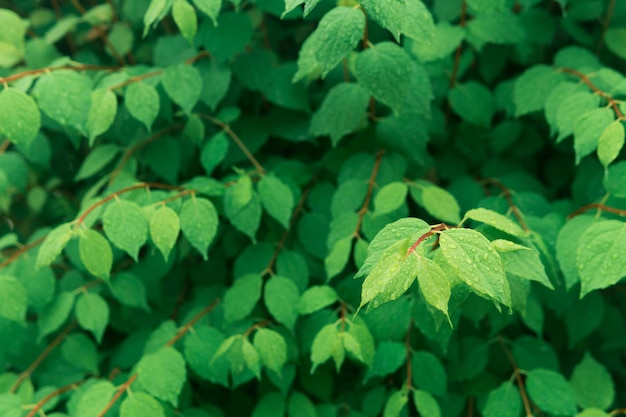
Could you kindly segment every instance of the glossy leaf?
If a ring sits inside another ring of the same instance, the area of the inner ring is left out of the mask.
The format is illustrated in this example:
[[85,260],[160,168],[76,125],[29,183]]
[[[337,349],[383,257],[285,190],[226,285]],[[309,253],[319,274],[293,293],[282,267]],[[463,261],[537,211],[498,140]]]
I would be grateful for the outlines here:
[[112,250],[108,241],[99,233],[91,229],[80,231],[79,240],[79,252],[81,261],[89,273],[98,278],[108,279],[111,271],[113,260]]
[[162,254],[165,261],[167,261],[171,252],[175,245],[181,229],[180,220],[178,214],[172,209],[166,206],[155,210],[155,211],[150,218],[149,227],[150,235],[151,239]]
[[164,347],[156,352],[143,356],[137,365],[138,383],[149,393],[162,401],[166,401],[176,406],[178,402],[178,397],[183,387],[186,377],[185,361],[182,355],[175,349],[171,347]]
[[107,132],[113,123],[117,112],[117,98],[113,92],[107,89],[96,89],[91,92],[91,103],[85,126],[86,131],[91,145],[97,136]]
[[145,125],[146,129],[150,131],[160,109],[160,98],[158,93],[154,87],[144,82],[136,82],[138,83],[133,83],[127,87],[124,96],[126,108],[133,117]]
[[272,330],[262,328],[257,330],[254,336],[254,346],[260,358],[261,363],[270,370],[279,373],[287,360],[287,346],[284,338],[278,333]]
[[180,212],[180,225],[183,235],[202,256],[206,261],[208,254],[208,248],[216,235],[219,222],[216,208],[210,200],[203,198],[192,198],[185,201]]
[[109,240],[117,247],[125,251],[137,262],[139,251],[146,241],[148,236],[149,223],[144,213],[139,205],[131,201],[119,199],[108,204],[103,214],[102,218],[103,228]]

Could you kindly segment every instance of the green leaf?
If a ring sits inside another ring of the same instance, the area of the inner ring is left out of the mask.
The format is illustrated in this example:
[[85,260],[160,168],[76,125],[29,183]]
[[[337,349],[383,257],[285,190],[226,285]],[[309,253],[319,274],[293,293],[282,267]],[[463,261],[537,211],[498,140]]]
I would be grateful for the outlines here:
[[201,325],[196,325],[193,332],[187,333],[184,340],[184,353],[188,366],[197,374],[204,379],[227,386],[228,384],[228,372],[230,367],[227,358],[223,356],[215,360],[211,360],[224,340],[223,334],[215,328]]
[[383,413],[383,417],[400,417],[404,410],[408,402],[408,396],[406,392],[400,390],[392,393],[387,400]]
[[414,390],[413,393],[413,398],[415,406],[420,416],[427,417],[441,417],[441,411],[439,405],[435,399],[428,392],[420,390]]
[[202,91],[202,78],[199,71],[193,66],[185,64],[181,64],[167,67],[163,73],[161,79],[162,84],[168,96],[188,114],[190,114],[193,108],[199,99]]
[[288,408],[288,413],[289,417],[317,417],[318,415],[315,406],[311,400],[305,395],[299,392],[293,391],[289,399]]
[[143,17],[144,28],[142,37],[146,37],[151,28],[154,28],[167,14],[172,5],[172,1],[162,0],[151,0],[150,4],[148,8]]
[[224,209],[226,216],[237,229],[248,236],[254,241],[260,222],[262,213],[260,200],[257,194],[253,191],[251,179],[245,175],[240,177],[234,185],[227,188],[224,197]]
[[73,333],[66,337],[61,347],[61,352],[65,361],[79,369],[88,371],[93,374],[98,374],[98,354],[97,347],[89,337],[82,333]]
[[89,273],[98,278],[108,280],[113,262],[113,257],[112,250],[107,240],[99,233],[91,229],[87,229],[79,231],[79,253],[81,261]]
[[510,235],[518,237],[525,237],[527,234],[516,222],[505,216],[492,210],[481,208],[477,208],[466,211],[465,218],[466,218],[481,222],[500,230]]
[[545,369],[535,369],[527,373],[526,386],[530,398],[542,411],[556,415],[572,415],[576,413],[577,409],[574,394],[568,383],[562,375],[553,371]]
[[58,256],[73,236],[72,229],[72,225],[69,223],[64,223],[53,229],[46,237],[38,251],[36,263],[36,268],[38,269],[44,266],[50,265]]
[[467,26],[469,33],[480,46],[482,43],[511,44],[522,42],[526,36],[524,28],[518,16],[509,10],[495,13],[480,14],[470,21]]
[[247,368],[260,380],[260,359],[259,354],[256,349],[249,341],[246,337],[242,341],[242,347],[241,347],[243,359]]
[[439,310],[447,316],[450,324],[452,327],[448,312],[448,303],[451,293],[451,287],[450,280],[446,275],[443,269],[434,261],[423,256],[418,256],[413,252],[410,256],[416,256],[417,258],[416,266],[417,270],[417,277],[420,289],[426,301],[432,306]]
[[252,414],[252,417],[284,417],[286,405],[284,396],[282,393],[274,392],[269,392],[264,394],[257,403]]
[[258,185],[258,191],[261,202],[266,211],[284,227],[288,229],[292,212],[295,204],[293,194],[290,188],[279,179],[271,174],[263,176]]
[[109,203],[102,216],[103,229],[110,241],[117,247],[125,251],[137,262],[139,251],[146,241],[148,236],[149,222],[140,206],[136,203],[126,200],[117,199],[113,202]]
[[221,63],[232,58],[237,54],[244,51],[252,40],[253,30],[251,18],[247,13],[224,12],[219,14],[216,25],[212,22],[206,21],[200,26],[197,40],[205,49],[211,53],[211,57],[215,59],[217,63]]
[[288,328],[293,331],[296,320],[298,316],[298,304],[300,297],[299,290],[292,280],[279,276],[274,276],[265,284],[264,295],[265,304],[272,316],[279,322],[283,324]]
[[626,244],[626,223],[615,220],[605,220],[594,223],[582,234],[576,256],[576,262],[581,282],[581,297],[596,289],[606,288],[620,281],[626,274],[626,259],[622,254],[622,250]]
[[603,131],[598,140],[597,154],[599,159],[603,166],[607,166],[617,158],[625,142],[625,131],[623,123],[619,120],[615,120],[608,125]]
[[37,325],[39,329],[39,333],[38,340],[42,340],[46,336],[58,330],[68,318],[74,306],[75,296],[72,292],[60,292],[51,303],[46,306],[38,317]]
[[490,90],[481,84],[473,81],[462,84],[457,84],[454,88],[449,91],[448,96],[451,107],[458,116],[469,123],[488,128],[491,126],[491,121],[495,108],[494,101]]
[[182,35],[193,45],[193,41],[197,30],[197,18],[195,8],[185,0],[175,0],[172,9],[172,16]]
[[249,274],[235,280],[234,284],[226,291],[223,304],[224,312],[224,319],[229,322],[235,322],[243,319],[251,313],[261,296],[262,283],[263,283],[261,276],[257,274]]
[[177,350],[172,347],[165,347],[155,352],[143,356],[136,367],[138,375],[137,381],[148,393],[163,401],[167,401],[176,407],[178,403],[178,397],[182,389],[186,379],[186,374],[185,361],[183,357]]
[[21,282],[13,276],[5,275],[0,275],[0,317],[21,323],[25,323],[28,299],[26,290]]
[[[559,133],[557,139],[557,143],[574,133],[574,128],[583,116],[587,113],[597,109],[599,104],[599,97],[593,93],[585,91],[573,94],[561,101],[556,110],[556,128]],[[577,156],[578,159],[578,151]]]
[[374,308],[385,302],[391,301],[396,299],[406,292],[415,280],[417,273],[418,257],[413,255],[407,256],[410,244],[408,239],[403,239],[398,241],[385,250],[378,261],[364,280],[362,286],[360,308],[370,302],[370,308]]
[[37,101],[42,112],[63,126],[71,127],[82,132],[91,106],[91,99],[92,81],[86,74],[73,71],[56,71],[43,75],[37,82],[33,94]]
[[453,26],[446,22],[441,21],[434,27],[434,33],[432,38],[421,38],[411,39],[407,44],[411,52],[422,62],[428,62],[440,60],[448,56],[458,47],[465,37],[465,32],[463,28],[459,26]]
[[133,392],[133,394],[127,396],[122,402],[120,408],[120,417],[131,417],[142,416],[161,417],[165,417],[165,411],[162,405],[154,398],[152,396],[142,392]]
[[24,414],[22,402],[24,402],[18,394],[10,393],[4,393],[0,395],[0,413],[5,417],[22,417]]
[[398,182],[392,182],[386,185],[379,190],[374,199],[375,215],[382,215],[390,213],[396,210],[405,202],[408,191],[408,187],[405,183],[397,181]]
[[177,241],[181,228],[179,216],[174,210],[166,206],[164,206],[155,210],[150,219],[149,226],[150,236],[155,245],[163,255],[165,261],[167,262],[169,256]]
[[91,92],[91,104],[85,126],[86,131],[89,139],[90,145],[92,145],[96,137],[109,130],[114,121],[117,111],[117,97],[111,90],[105,89],[96,89]]
[[28,150],[33,142],[41,126],[41,116],[37,104],[33,98],[21,91],[13,88],[5,88],[0,94],[0,136],[6,137],[19,147]]
[[530,248],[516,244],[507,240],[498,239],[491,242],[499,254],[505,270],[509,274],[517,275],[522,278],[539,282],[550,289],[554,288],[545,271],[545,268],[540,258],[539,252]]
[[181,209],[180,214],[180,224],[182,232],[185,237],[200,253],[205,260],[208,259],[208,248],[217,234],[219,222],[217,211],[215,207],[211,201],[204,198],[195,197],[186,200]]
[[412,381],[415,387],[429,392],[434,395],[441,396],[445,396],[447,389],[447,376],[446,371],[441,362],[436,356],[429,352],[425,351],[416,351],[411,355],[412,377]]
[[442,252],[446,260],[458,276],[477,294],[510,307],[511,303],[511,297],[509,285],[503,268],[501,258],[490,243],[482,234],[470,229],[449,229],[442,232],[440,236],[440,243]]
[[287,360],[287,345],[283,336],[272,330],[261,328],[256,331],[253,342],[257,352],[263,365],[274,372],[280,373],[282,368]]
[[338,295],[332,287],[324,285],[322,286],[311,286],[301,295],[298,305],[299,313],[303,315],[311,314],[334,303],[338,300]]
[[556,257],[558,261],[565,279],[565,288],[569,291],[576,283],[580,281],[577,265],[577,252],[582,234],[595,222],[593,216],[579,215],[568,221],[561,229],[557,237],[556,246]]
[[200,71],[203,78],[202,89],[200,100],[210,107],[214,111],[227,92],[230,85],[232,75],[230,67],[214,62],[207,62],[206,61],[198,63],[198,68]]
[[384,42],[378,44],[359,53],[354,64],[354,71],[359,84],[367,90],[375,99],[388,106],[397,114],[404,114],[416,116],[428,116],[430,112],[430,104],[432,93],[429,78],[426,72],[420,65],[413,61],[405,50],[395,43]]
[[325,362],[332,357],[334,358],[337,370],[339,369],[344,359],[345,353],[341,336],[335,324],[327,324],[316,334],[311,347],[311,358],[312,366],[311,373],[314,373],[317,366]]
[[432,16],[424,4],[419,0],[407,0],[403,1],[389,0],[363,0],[361,3],[367,14],[383,27],[389,30],[392,34],[396,41],[400,41],[400,35],[402,34],[413,39],[423,39],[429,42],[433,37],[435,28]]
[[626,61],[626,28],[619,27],[608,28],[604,36],[604,41],[608,49],[616,55]]
[[584,157],[595,151],[598,145],[601,134],[614,120],[614,116],[613,111],[609,108],[600,108],[588,112],[582,115],[575,123],[573,132],[574,136],[574,147],[576,154],[576,161],[577,163]]
[[543,110],[548,96],[553,89],[562,81],[563,75],[557,71],[552,67],[545,65],[535,65],[525,71],[515,82],[513,93],[513,98],[515,106],[515,116],[518,117],[530,113]]
[[368,370],[366,380],[375,377],[382,377],[394,373],[402,366],[406,359],[406,348],[403,343],[388,341],[383,341],[377,346],[371,367]]
[[222,0],[192,0],[196,7],[205,14],[210,17],[214,25],[217,25],[217,18],[219,14],[222,4]]
[[127,87],[124,96],[124,101],[130,115],[145,125],[146,128],[149,132],[159,112],[160,106],[160,98],[156,89],[147,83],[141,82],[136,82]]
[[79,417],[91,417],[100,413],[114,396],[116,389],[110,381],[105,380],[96,382],[87,388],[80,396],[76,405],[74,416]]
[[121,272],[113,276],[111,280],[111,293],[120,303],[127,306],[149,310],[146,297],[146,289],[144,283],[133,274],[125,272]]
[[613,404],[615,397],[615,389],[613,381],[609,372],[603,364],[597,362],[587,351],[579,364],[575,367],[571,377],[570,382],[577,404],[582,408],[597,408],[606,410]]
[[346,135],[353,132],[359,127],[365,125],[366,115],[366,109],[369,103],[369,94],[359,85],[355,83],[339,83],[333,87],[325,97],[320,107],[312,117],[309,132],[316,136],[329,135],[334,147]]
[[76,303],[76,318],[80,326],[89,331],[93,334],[96,340],[100,343],[109,321],[109,307],[105,300],[99,295],[92,293],[83,293],[78,299]]
[[27,29],[29,25],[27,20],[22,18],[15,12],[4,7],[0,12],[0,42],[0,68],[10,68],[19,63],[24,58],[24,41]]
[[226,135],[222,130],[207,141],[203,147],[200,157],[200,161],[207,175],[211,175],[214,169],[223,161],[227,154],[229,149],[229,141]]
[[422,180],[417,180],[410,183],[410,192],[411,196],[416,203],[421,206],[431,215],[436,218],[452,224],[460,223],[460,207],[455,197],[448,191],[428,181]]
[[119,146],[115,144],[111,144],[107,143],[96,147],[86,156],[75,178],[75,181],[83,180],[91,177],[101,172],[105,166],[106,166],[119,154],[121,150]]
[[496,388],[489,392],[482,412],[485,417],[519,417],[522,411],[522,403],[518,389],[513,385],[511,381],[506,381]]

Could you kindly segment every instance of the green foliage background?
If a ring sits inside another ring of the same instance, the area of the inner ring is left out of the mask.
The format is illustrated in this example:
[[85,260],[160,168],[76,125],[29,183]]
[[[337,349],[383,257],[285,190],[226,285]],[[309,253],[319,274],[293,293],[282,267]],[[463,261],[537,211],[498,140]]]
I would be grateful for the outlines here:
[[220,416],[301,417],[605,416],[626,413],[626,323],[623,278],[626,273],[626,164],[623,151],[626,98],[626,1],[612,0],[52,0],[0,1],[0,276],[0,414],[4,417],[216,417]]

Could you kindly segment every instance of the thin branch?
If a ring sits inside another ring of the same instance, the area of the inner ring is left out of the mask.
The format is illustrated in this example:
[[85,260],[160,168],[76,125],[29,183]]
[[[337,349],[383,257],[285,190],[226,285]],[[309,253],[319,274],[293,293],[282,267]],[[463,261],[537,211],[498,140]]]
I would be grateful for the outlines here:
[[11,142],[9,139],[5,139],[5,140],[0,146],[0,155],[4,154],[8,148],[11,144]]
[[97,417],[104,417],[110,409],[117,401],[127,389],[129,389],[133,382],[137,379],[138,375],[137,373],[134,373],[119,387],[117,391],[111,399],[98,415]]
[[379,171],[383,156],[385,152],[384,149],[377,153],[375,162],[368,183],[368,187],[364,202],[358,212],[359,217],[355,229],[353,233],[354,237],[360,238],[360,232],[363,221],[366,213],[367,213],[372,196],[377,176]]
[[7,83],[15,81],[28,76],[38,76],[47,73],[60,70],[90,71],[111,71],[113,72],[122,70],[124,67],[106,66],[83,64],[69,64],[56,67],[48,67],[39,69],[29,70],[6,77],[0,77],[0,83]]
[[405,339],[406,361],[406,382],[405,386],[407,391],[410,391],[412,387],[412,369],[411,358],[412,354],[411,339],[411,333],[413,325],[413,321],[411,318],[406,334]]
[[601,203],[590,203],[579,208],[567,216],[570,219],[587,211],[594,209],[619,215],[620,216],[626,216],[626,210],[614,208],[609,206],[607,206]]
[[576,76],[596,94],[606,100],[608,105],[612,108],[617,118],[622,121],[626,121],[626,117],[621,111],[619,105],[619,101],[612,98],[610,94],[606,93],[594,84],[587,75],[577,70],[570,68],[561,67],[557,69],[558,71],[570,74]]
[[253,331],[267,326],[273,321],[269,319],[265,319],[259,323],[253,325],[248,328],[242,335],[242,337],[247,338]]
[[493,178],[488,178],[481,181],[482,184],[492,185],[501,190],[503,196],[507,202],[511,211],[524,231],[530,231],[524,220],[521,212],[514,202],[512,196],[511,190],[499,181]]
[[212,303],[199,312],[188,322],[181,328],[179,330],[176,335],[169,340],[164,346],[172,346],[186,334],[198,321],[213,310],[217,306],[221,299],[216,298]]
[[16,381],[11,388],[10,392],[16,392],[17,390],[24,381],[30,377],[30,376],[37,368],[47,357],[67,336],[74,328],[76,325],[76,321],[74,321],[68,325],[43,351],[30,365],[26,370],[21,373]]
[[40,400],[34,406],[26,416],[27,417],[34,417],[42,407],[54,398],[66,392],[77,388],[81,385],[87,381],[87,379],[82,380],[64,386],[51,392]]
[[426,233],[419,237],[407,251],[405,258],[415,251],[420,244],[440,231],[445,230],[451,228],[444,223],[440,223],[440,224],[432,226],[430,231]]
[[[449,83],[449,88],[455,87],[457,80],[458,74],[460,66],[460,60],[463,48],[463,42],[456,49],[454,59],[453,68]],[[460,22],[460,27],[465,27],[466,23],[467,11],[467,4],[465,0],[463,0],[461,5]]]
[[526,413],[526,417],[533,417],[530,401],[528,397],[526,392],[524,380],[517,364],[503,337],[498,334],[497,338],[514,371],[515,376],[520,394]]
[[235,142],[240,149],[245,155],[255,168],[261,176],[265,175],[265,170],[262,166],[250,151],[248,147],[245,144],[230,127],[229,125],[221,120],[209,115],[205,114],[198,114],[198,116],[207,120],[223,129],[226,134]]
[[613,16],[616,3],[616,0],[609,0],[609,4],[607,8],[606,16],[602,23],[602,30],[601,35],[596,48],[596,55],[600,55],[602,51],[603,46],[606,33],[610,25]]
[[18,259],[22,254],[35,247],[41,244],[45,240],[46,236],[44,236],[28,244],[21,247],[17,250],[12,253],[9,257],[0,264],[0,269],[4,268]]

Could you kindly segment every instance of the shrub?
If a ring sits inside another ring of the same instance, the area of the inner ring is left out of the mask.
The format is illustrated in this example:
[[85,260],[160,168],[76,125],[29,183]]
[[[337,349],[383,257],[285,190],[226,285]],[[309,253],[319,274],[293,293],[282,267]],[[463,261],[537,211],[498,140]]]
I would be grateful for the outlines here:
[[337,0],[91,0],[49,1],[0,1],[0,208],[2,212],[0,243],[0,414],[5,417],[334,416],[604,416],[626,413],[623,282],[626,264],[626,162],[623,157],[626,86],[626,3],[613,0]]

